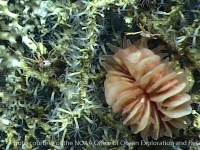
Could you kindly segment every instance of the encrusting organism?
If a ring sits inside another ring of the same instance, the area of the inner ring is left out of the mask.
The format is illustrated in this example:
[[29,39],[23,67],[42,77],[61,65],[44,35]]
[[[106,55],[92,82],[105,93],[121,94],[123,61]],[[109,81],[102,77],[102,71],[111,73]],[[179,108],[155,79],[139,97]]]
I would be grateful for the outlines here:
[[102,64],[107,72],[104,84],[105,94],[107,104],[111,107],[113,112],[116,113],[121,112],[123,119],[123,124],[129,125],[133,133],[136,134],[140,132],[142,138],[147,141],[149,135],[155,140],[163,136],[167,136],[172,137],[172,134],[178,135],[178,129],[185,128],[186,123],[190,124],[190,121],[186,115],[190,114],[192,110],[191,105],[191,99],[190,95],[186,93],[188,90],[185,76],[177,71],[175,71],[173,66],[169,64],[169,59],[163,59],[163,54],[157,55],[151,50],[147,48],[147,37],[143,36],[140,43],[139,42],[135,45],[125,38],[123,42],[124,49],[115,46],[109,43],[107,45],[115,54],[112,56],[103,56],[103,60]]

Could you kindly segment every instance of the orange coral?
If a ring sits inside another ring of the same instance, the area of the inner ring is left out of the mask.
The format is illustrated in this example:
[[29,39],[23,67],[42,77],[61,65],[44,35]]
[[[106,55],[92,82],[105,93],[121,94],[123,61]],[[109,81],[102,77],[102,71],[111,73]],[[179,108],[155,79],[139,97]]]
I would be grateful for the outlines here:
[[152,50],[146,48],[147,42],[140,43],[139,46],[132,45],[130,41],[125,39],[124,42],[124,49],[116,47],[109,43],[107,45],[115,54],[112,56],[104,56],[103,65],[107,72],[104,84],[105,90],[105,95],[107,103],[112,109],[114,113],[122,112],[122,115],[124,119],[123,123],[130,126],[133,133],[136,134],[140,132],[141,135],[144,140],[148,140],[148,135],[149,135],[156,140],[164,135],[171,137],[173,133],[178,135],[178,129],[185,127],[185,124],[190,122],[186,115],[190,114],[192,110],[191,105],[190,95],[187,94],[187,85],[184,81],[184,77],[176,72],[173,67],[168,64],[168,58],[162,61],[160,56],[155,54]]

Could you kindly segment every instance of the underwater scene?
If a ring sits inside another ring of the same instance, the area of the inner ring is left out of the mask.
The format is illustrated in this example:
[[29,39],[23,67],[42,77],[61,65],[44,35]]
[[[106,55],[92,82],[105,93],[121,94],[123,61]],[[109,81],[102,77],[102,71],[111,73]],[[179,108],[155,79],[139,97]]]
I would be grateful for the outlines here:
[[0,150],[200,150],[200,0],[45,0],[0,0],[0,127]]

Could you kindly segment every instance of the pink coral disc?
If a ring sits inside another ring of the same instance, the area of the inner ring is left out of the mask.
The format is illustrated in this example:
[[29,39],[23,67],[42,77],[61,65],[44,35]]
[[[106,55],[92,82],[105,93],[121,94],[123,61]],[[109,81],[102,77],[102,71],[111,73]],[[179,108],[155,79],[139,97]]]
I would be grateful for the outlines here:
[[113,56],[103,56],[103,61],[102,63],[107,72],[106,79],[104,83],[106,102],[111,107],[113,112],[116,113],[121,112],[124,119],[122,124],[130,125],[131,129],[134,134],[140,133],[142,138],[147,141],[149,135],[155,140],[164,135],[172,138],[172,134],[178,135],[178,129],[184,128],[186,123],[190,122],[186,115],[190,114],[192,110],[191,105],[191,99],[190,95],[186,93],[188,88],[184,77],[176,72],[169,64],[166,58],[163,62],[161,56],[157,55],[151,50],[145,47],[147,46],[147,42],[144,44],[139,43],[136,47],[128,40],[124,39],[124,48],[119,48],[107,42],[107,46],[115,53]]

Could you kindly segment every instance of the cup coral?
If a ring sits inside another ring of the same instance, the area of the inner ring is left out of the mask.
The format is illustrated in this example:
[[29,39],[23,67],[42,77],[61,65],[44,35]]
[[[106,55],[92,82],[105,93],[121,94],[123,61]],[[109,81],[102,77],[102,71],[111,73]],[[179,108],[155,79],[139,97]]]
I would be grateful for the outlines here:
[[184,128],[186,123],[190,122],[186,115],[190,114],[192,110],[190,103],[191,103],[191,97],[186,93],[188,89],[187,85],[184,81],[185,77],[174,70],[173,66],[168,64],[168,58],[163,61],[161,55],[157,55],[151,50],[147,48],[147,42],[143,37],[142,42],[136,46],[132,45],[130,41],[125,39],[123,43],[124,49],[116,47],[109,43],[106,45],[115,53],[114,56],[104,56],[103,65],[107,72],[106,79],[104,83],[106,102],[112,109],[114,113],[122,112],[122,115],[124,119],[123,124],[129,125],[133,133],[136,134],[140,132],[142,138],[147,141],[149,135],[155,140],[165,135],[170,137],[174,134],[178,135],[178,129]]

